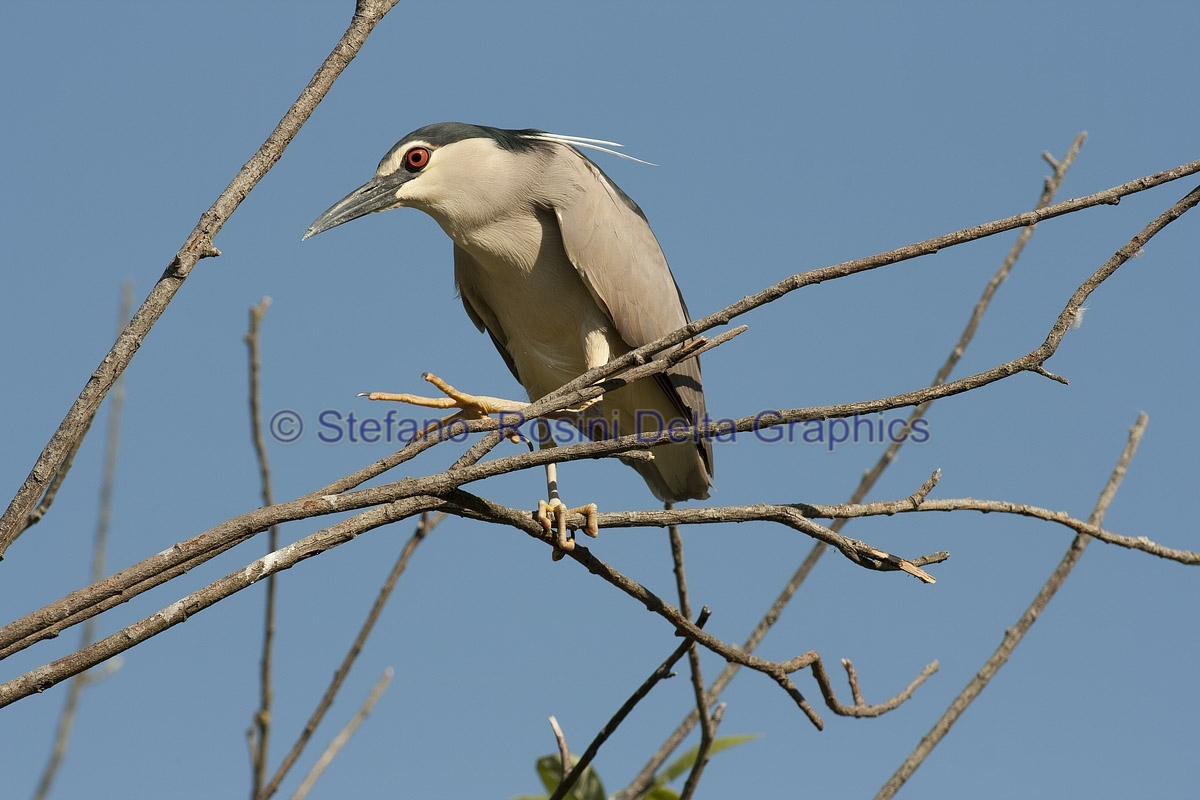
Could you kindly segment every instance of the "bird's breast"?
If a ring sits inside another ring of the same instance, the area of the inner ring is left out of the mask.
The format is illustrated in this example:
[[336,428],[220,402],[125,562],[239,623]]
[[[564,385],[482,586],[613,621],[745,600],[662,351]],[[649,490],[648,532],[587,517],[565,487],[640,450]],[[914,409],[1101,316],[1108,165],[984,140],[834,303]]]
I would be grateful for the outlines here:
[[486,325],[505,347],[515,364],[521,381],[531,399],[539,398],[596,365],[605,363],[615,354],[627,350],[567,256],[553,213],[545,212],[501,220],[487,226],[448,235],[473,258],[456,268],[456,279],[465,298],[474,303],[485,304],[489,313],[481,313]]

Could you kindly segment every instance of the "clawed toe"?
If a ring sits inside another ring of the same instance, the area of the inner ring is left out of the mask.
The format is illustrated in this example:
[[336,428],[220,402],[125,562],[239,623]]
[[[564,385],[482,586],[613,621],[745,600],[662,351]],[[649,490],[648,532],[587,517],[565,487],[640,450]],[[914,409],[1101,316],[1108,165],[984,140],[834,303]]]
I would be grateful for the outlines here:
[[554,560],[559,560],[567,553],[574,549],[573,529],[567,525],[567,516],[577,514],[584,516],[585,520],[582,529],[588,536],[595,538],[598,534],[597,506],[593,503],[569,509],[557,496],[548,501],[539,500],[536,518],[546,532],[555,531],[555,549],[552,555]]

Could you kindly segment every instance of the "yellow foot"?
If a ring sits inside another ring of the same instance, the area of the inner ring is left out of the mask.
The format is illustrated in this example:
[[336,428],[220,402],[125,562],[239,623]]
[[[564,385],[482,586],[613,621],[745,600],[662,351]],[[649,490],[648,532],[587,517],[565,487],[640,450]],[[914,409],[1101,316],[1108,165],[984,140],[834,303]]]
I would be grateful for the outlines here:
[[553,560],[559,560],[568,552],[574,550],[573,528],[569,529],[567,525],[567,516],[573,514],[581,514],[586,518],[582,530],[592,538],[598,537],[597,506],[593,502],[576,508],[568,508],[556,496],[548,502],[539,500],[536,518],[546,532],[555,531],[555,549],[552,555]]
[[[518,412],[527,406],[527,403],[488,396],[479,396],[461,392],[434,374],[427,372],[421,376],[444,393],[447,397],[433,398],[403,393],[370,392],[359,394],[373,400],[401,402],[422,407],[441,409],[458,408],[457,412],[431,425],[417,434],[416,438],[420,438],[456,419],[472,420],[485,418],[491,413],[509,413]],[[509,435],[516,442],[516,433]]]

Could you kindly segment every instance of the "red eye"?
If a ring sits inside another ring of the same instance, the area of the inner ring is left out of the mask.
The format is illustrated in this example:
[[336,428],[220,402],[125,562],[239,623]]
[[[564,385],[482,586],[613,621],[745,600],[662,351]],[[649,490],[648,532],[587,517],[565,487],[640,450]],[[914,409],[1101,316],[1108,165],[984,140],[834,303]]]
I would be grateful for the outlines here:
[[418,171],[422,169],[428,164],[430,157],[430,151],[423,147],[414,147],[405,153],[404,164],[409,170]]

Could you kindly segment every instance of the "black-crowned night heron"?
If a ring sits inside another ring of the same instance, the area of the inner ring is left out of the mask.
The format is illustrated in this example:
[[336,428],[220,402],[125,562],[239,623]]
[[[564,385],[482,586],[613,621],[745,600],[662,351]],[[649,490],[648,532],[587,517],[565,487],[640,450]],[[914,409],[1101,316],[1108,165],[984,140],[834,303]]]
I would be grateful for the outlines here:
[[[306,238],[367,214],[406,206],[431,215],[453,241],[455,281],[468,316],[481,331],[486,331],[530,399],[535,401],[587,371],[684,326],[689,320],[685,304],[660,247],[641,209],[597,166],[576,148],[589,147],[620,155],[602,146],[614,143],[528,130],[507,130],[453,122],[428,125],[404,137],[382,158],[374,178],[325,211],[304,234]],[[699,360],[692,357],[661,374],[609,392],[585,411],[591,423],[582,426],[592,439],[639,433],[651,436],[671,424],[689,426],[706,419]],[[705,438],[652,448],[652,458],[628,459],[658,499],[668,501],[706,498],[712,471],[712,445]],[[463,408],[467,416],[518,410],[525,404],[462,394],[430,377],[450,397],[417,404]],[[413,396],[372,394],[374,399],[422,400]],[[552,504],[562,509],[552,491]]]

